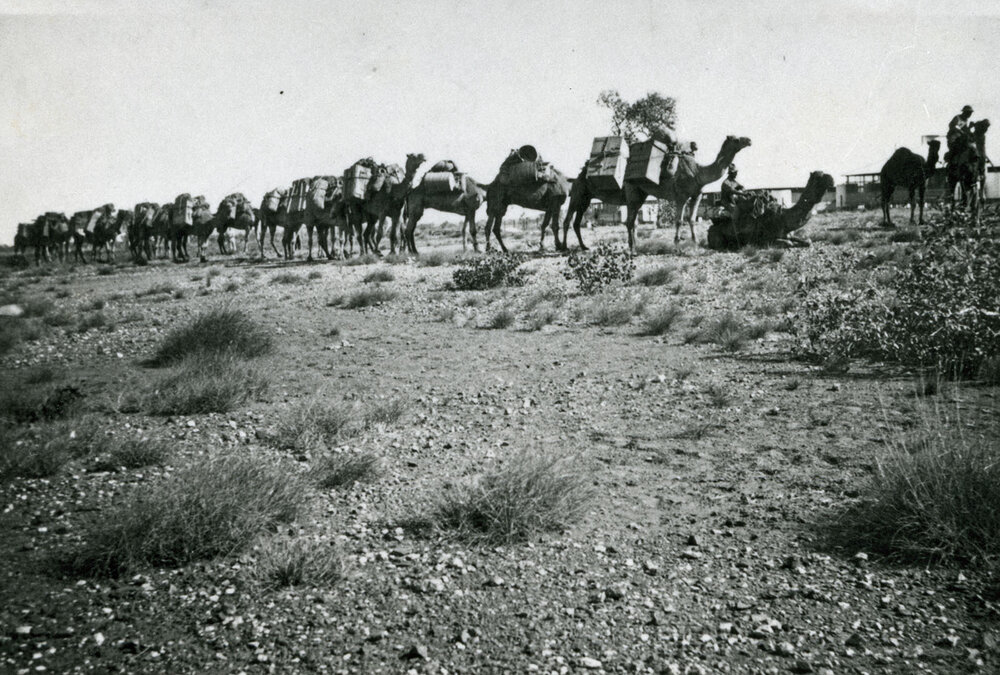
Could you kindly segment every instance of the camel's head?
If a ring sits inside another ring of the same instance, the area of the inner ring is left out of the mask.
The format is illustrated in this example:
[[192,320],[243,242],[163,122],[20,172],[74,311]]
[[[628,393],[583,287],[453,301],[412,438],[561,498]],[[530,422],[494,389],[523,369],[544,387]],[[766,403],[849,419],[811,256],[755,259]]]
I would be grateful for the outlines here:
[[426,159],[423,153],[417,153],[415,154],[407,154],[406,165],[406,171],[411,172],[415,172],[419,166],[421,166],[426,160]]
[[984,119],[973,123],[973,131],[974,135],[981,137],[986,134],[990,126],[990,122],[988,119]]
[[731,152],[735,153],[747,147],[751,146],[752,143],[750,138],[746,137],[727,136],[723,144],[723,152]]
[[833,177],[825,172],[817,170],[812,172],[809,177],[806,188],[808,190],[812,189],[821,194],[833,189],[835,186]]
[[941,143],[939,140],[935,139],[928,142],[928,144],[929,148],[934,150],[937,151],[940,149]]

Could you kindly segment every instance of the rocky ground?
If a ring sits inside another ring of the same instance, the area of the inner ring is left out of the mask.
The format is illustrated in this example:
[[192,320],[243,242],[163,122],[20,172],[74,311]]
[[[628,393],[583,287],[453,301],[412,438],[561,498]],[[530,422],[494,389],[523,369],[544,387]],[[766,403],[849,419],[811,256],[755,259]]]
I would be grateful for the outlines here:
[[[217,256],[211,263],[57,267],[51,275],[5,268],[1,290],[12,296],[50,299],[74,324],[45,327],[1,358],[5,374],[46,363],[79,389],[107,434],[135,434],[172,442],[168,465],[121,472],[74,462],[49,479],[16,478],[0,485],[0,670],[12,672],[506,672],[769,673],[996,672],[1000,663],[997,599],[976,570],[903,565],[825,544],[829,522],[858,496],[887,441],[924,419],[929,404],[996,416],[995,388],[953,383],[922,397],[913,374],[858,364],[819,365],[796,357],[792,332],[804,289],[830,261],[868,254],[887,261],[910,244],[875,228],[872,219],[818,215],[808,228],[815,244],[809,249],[722,254],[667,244],[667,231],[644,231],[637,273],[669,265],[669,283],[616,290],[597,303],[680,307],[678,325],[662,336],[643,336],[642,308],[624,325],[593,326],[596,304],[563,275],[565,257],[531,257],[525,287],[476,292],[446,290],[456,264],[259,262]],[[79,544],[83,532],[132,490],[145,490],[196,456],[226,448],[260,448],[281,418],[316,398],[406,401],[401,421],[369,429],[338,450],[374,452],[383,459],[378,481],[323,492],[288,534],[325,541],[345,559],[345,577],[332,585],[263,591],[254,580],[255,553],[115,579],[65,577],[47,561]],[[202,309],[223,304],[245,309],[277,335],[277,353],[267,361],[272,385],[264,397],[228,414],[154,418],[115,405],[149,373],[141,364],[167,329]],[[570,529],[514,545],[482,546],[400,527],[450,483],[462,480],[521,448],[572,453],[591,479],[595,496],[583,520]],[[770,324],[767,332],[733,352],[685,339],[700,322],[728,311]],[[375,307],[347,310],[329,306],[331,299],[363,287],[366,274],[388,267],[396,297]],[[424,261],[455,250],[453,238],[421,240]],[[507,329],[486,328],[503,307],[517,317]],[[535,247],[536,233],[507,239],[514,249]],[[606,228],[584,236],[622,239],[622,230]],[[75,327],[82,317],[100,313],[90,331]],[[540,305],[551,307],[550,320],[532,322]]]

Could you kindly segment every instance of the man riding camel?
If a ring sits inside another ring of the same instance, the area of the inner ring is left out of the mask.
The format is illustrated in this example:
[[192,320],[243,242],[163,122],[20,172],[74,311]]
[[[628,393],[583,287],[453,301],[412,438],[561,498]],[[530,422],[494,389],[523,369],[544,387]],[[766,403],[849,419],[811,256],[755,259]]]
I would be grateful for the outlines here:
[[971,117],[973,113],[973,109],[970,105],[965,105],[959,114],[953,117],[949,124],[946,140],[948,149],[944,158],[945,162],[949,161],[955,149],[960,149],[968,144],[972,143]]

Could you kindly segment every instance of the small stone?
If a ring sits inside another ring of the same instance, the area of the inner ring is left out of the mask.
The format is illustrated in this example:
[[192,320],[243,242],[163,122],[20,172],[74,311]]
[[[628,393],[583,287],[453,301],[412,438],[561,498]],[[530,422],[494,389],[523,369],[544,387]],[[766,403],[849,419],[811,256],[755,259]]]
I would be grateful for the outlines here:
[[861,636],[857,633],[854,633],[848,637],[844,644],[847,646],[859,648],[863,646],[864,642]]
[[420,659],[425,661],[429,660],[429,655],[427,647],[423,645],[413,645],[401,655],[401,658],[407,660]]
[[702,558],[702,553],[698,551],[688,549],[681,553],[681,557],[683,558],[695,560]]
[[782,656],[787,657],[794,655],[796,650],[794,645],[787,641],[779,643],[776,647],[775,651],[778,655]]
[[853,557],[855,563],[861,565],[865,563],[869,560],[869,556],[863,552],[857,552]]
[[957,646],[959,641],[959,637],[953,634],[949,634],[936,641],[934,645],[945,648],[953,648]]
[[804,674],[813,673],[814,671],[812,664],[807,661],[801,660],[796,660],[790,668],[791,672],[796,673],[800,673]]
[[696,535],[692,534],[688,536],[686,543],[687,546],[696,547],[700,546],[700,542]]
[[32,630],[32,626],[28,625],[20,625],[15,628],[15,634],[18,636],[29,636]]
[[646,560],[643,565],[644,571],[648,574],[652,575],[656,575],[659,571],[659,566],[655,562],[651,560]]
[[97,646],[102,646],[105,641],[105,637],[102,633],[98,632],[91,637]]
[[504,586],[505,582],[503,578],[498,576],[493,576],[488,579],[484,584],[485,586],[490,587],[499,587]]
[[579,659],[579,663],[580,667],[587,669],[596,670],[602,668],[602,664],[599,660],[589,657],[583,657]]

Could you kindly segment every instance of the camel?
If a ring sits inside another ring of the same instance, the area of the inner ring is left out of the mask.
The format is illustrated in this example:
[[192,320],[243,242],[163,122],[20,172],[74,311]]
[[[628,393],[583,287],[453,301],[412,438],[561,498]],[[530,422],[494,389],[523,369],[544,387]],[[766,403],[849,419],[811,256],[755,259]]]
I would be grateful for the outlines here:
[[117,234],[116,228],[121,228],[117,220],[113,220],[115,209],[113,204],[109,203],[94,210],[75,213],[70,224],[70,230],[74,243],[74,259],[86,263],[83,248],[84,243],[89,241],[92,246],[93,256],[96,262],[99,248],[105,248],[109,255],[109,263],[113,252],[111,242]]
[[277,226],[279,225],[279,209],[281,205],[282,191],[276,188],[264,194],[259,209],[260,230],[258,243],[262,259],[266,257],[264,249],[264,240],[266,232],[270,234],[270,243],[272,249],[278,257],[283,257],[282,253],[277,250],[274,240]]
[[172,220],[173,202],[167,202],[158,208],[153,218],[152,229],[151,233],[152,243],[151,247],[153,255],[156,256],[159,249],[161,258],[169,255],[170,245],[170,233]]
[[972,143],[965,141],[952,148],[947,168],[947,183],[951,208],[955,208],[955,187],[960,185],[962,192],[962,208],[971,201],[972,212],[978,223],[983,194],[986,170],[985,136],[990,125],[988,118],[970,124]]
[[924,200],[927,181],[935,171],[941,141],[931,140],[928,145],[928,154],[926,160],[908,149],[902,147],[898,148],[884,165],[881,171],[882,208],[885,227],[893,227],[890,214],[890,201],[897,186],[904,186],[909,190],[910,213],[909,223],[914,224],[914,214],[917,204],[917,196],[919,196],[919,224],[923,225]]
[[566,175],[551,166],[549,180],[524,184],[508,184],[506,176],[508,170],[515,165],[525,161],[541,161],[532,146],[523,146],[518,150],[513,150],[501,165],[500,170],[493,182],[486,186],[487,219],[485,231],[486,239],[486,251],[490,252],[490,234],[494,234],[502,251],[507,252],[501,233],[502,219],[511,204],[544,212],[540,235],[539,250],[544,250],[545,232],[551,224],[556,250],[565,249],[565,241],[561,244],[559,239],[558,224],[561,209],[568,196],[570,187]]
[[13,256],[26,256],[28,248],[30,244],[31,230],[33,223],[18,223],[16,233],[14,239],[14,247]]
[[[194,198],[192,209],[192,223],[189,233],[195,235],[198,249],[198,257],[200,262],[206,262],[207,259],[204,252],[207,241],[217,226],[216,216],[212,214],[210,205],[202,194]],[[187,236],[184,236],[180,242],[184,259],[188,260],[187,245]]]
[[158,203],[145,202],[134,205],[132,227],[128,235],[130,247],[134,260],[138,261],[142,260],[151,261],[153,257],[153,252],[151,242],[153,235],[153,227],[154,219],[159,208]]
[[479,252],[475,220],[476,212],[485,200],[487,190],[467,175],[460,175],[461,183],[456,190],[449,192],[434,192],[428,190],[423,180],[411,191],[406,203],[406,226],[403,233],[403,245],[409,253],[418,254],[414,235],[416,226],[423,214],[425,209],[430,208],[435,210],[464,216],[462,232],[463,251],[467,249],[466,232],[470,232],[474,251]]
[[40,265],[41,261],[50,262],[51,256],[57,254],[53,243],[63,225],[68,225],[67,217],[63,214],[54,212],[47,212],[28,225],[25,234],[26,238],[25,249],[28,244],[34,248],[36,265]]
[[120,209],[113,215],[107,213],[99,219],[98,226],[95,230],[92,239],[93,255],[96,262],[98,255],[98,249],[105,250],[109,262],[114,262],[114,245],[119,234],[123,231],[127,232],[132,225],[133,215],[132,210]]
[[748,244],[765,245],[777,243],[786,246],[807,246],[809,243],[790,234],[803,227],[811,217],[813,207],[820,202],[827,191],[834,188],[833,177],[821,171],[812,171],[799,201],[794,205],[785,209],[779,206],[767,207],[760,197],[749,195],[738,222],[734,222],[729,215],[712,219],[713,223],[708,232],[708,247],[719,250],[732,249]]
[[386,217],[393,219],[390,235],[391,252],[395,253],[397,232],[403,205],[413,186],[413,180],[420,165],[425,162],[424,154],[407,154],[404,169],[375,164],[371,159],[360,160],[354,164],[362,164],[371,168],[373,173],[362,198],[349,194],[344,194],[344,211],[349,225],[358,239],[361,255],[371,252],[379,256],[378,240],[382,238],[380,233],[376,236],[376,225],[381,233]]
[[242,193],[234,193],[224,198],[219,207],[216,214],[217,241],[221,254],[226,255],[230,253],[226,250],[226,231],[231,228],[242,230],[245,234],[243,252],[246,255],[252,231],[256,235],[256,220],[251,203]]
[[585,250],[582,240],[580,228],[583,217],[592,200],[596,198],[606,204],[627,205],[626,227],[630,252],[635,250],[635,225],[640,208],[648,196],[671,201],[675,204],[675,243],[680,241],[680,231],[684,218],[685,208],[689,209],[689,223],[692,243],[696,243],[694,231],[694,223],[702,189],[709,184],[721,178],[725,171],[739,151],[751,145],[751,139],[744,137],[727,136],[713,162],[708,165],[698,165],[692,155],[683,154],[674,149],[665,156],[662,164],[658,188],[651,189],[629,182],[619,191],[597,194],[587,185],[585,165],[578,179],[574,181],[567,216],[563,224],[563,240],[565,244],[571,219],[580,247]]

